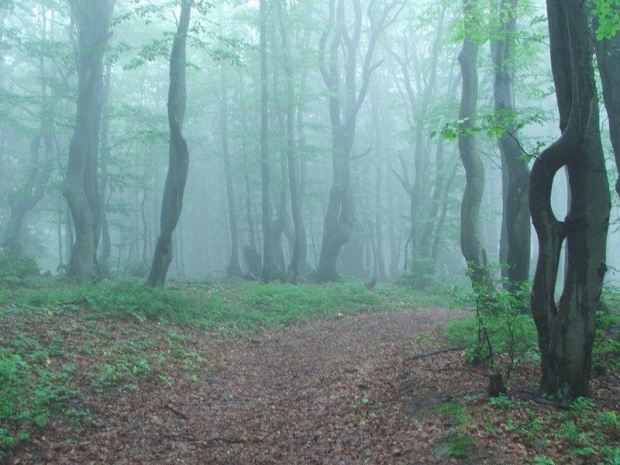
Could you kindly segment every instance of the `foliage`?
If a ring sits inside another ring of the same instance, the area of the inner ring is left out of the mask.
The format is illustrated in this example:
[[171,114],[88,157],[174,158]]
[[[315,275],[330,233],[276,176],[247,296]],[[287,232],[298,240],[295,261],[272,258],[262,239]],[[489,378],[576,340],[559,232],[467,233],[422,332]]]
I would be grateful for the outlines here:
[[142,282],[134,279],[107,280],[97,283],[85,283],[75,284],[53,279],[33,279],[21,288],[0,290],[0,313],[2,306],[15,305],[58,311],[85,311],[88,318],[101,319],[115,318],[123,320],[128,319],[140,321],[164,321],[184,325],[198,324],[209,327],[244,329],[253,330],[302,322],[319,317],[336,316],[389,308],[393,297],[386,286],[383,295],[366,289],[359,283],[320,285],[291,285],[247,283],[228,283],[203,285],[199,283],[179,285],[170,289],[149,289],[142,286]]
[[423,290],[430,289],[438,287],[438,282],[436,276],[436,261],[430,258],[416,257],[412,262],[406,273],[401,277],[400,282],[402,285],[410,287],[414,289]]
[[438,459],[443,457],[460,459],[467,458],[470,450],[474,443],[470,438],[465,435],[471,420],[464,406],[454,403],[447,403],[440,406],[437,413],[446,418],[446,422],[454,425],[444,436],[441,441],[441,446],[435,450],[435,455]]
[[592,365],[595,374],[600,376],[605,374],[611,369],[616,369],[620,368],[620,308],[618,305],[618,299],[620,295],[616,289],[610,287],[606,287],[603,292],[601,309],[596,313],[596,337],[593,349]]
[[17,284],[23,282],[24,278],[30,275],[37,274],[39,269],[35,260],[22,254],[11,254],[4,250],[0,250],[0,284]]
[[[620,458],[620,449],[611,445],[619,437],[620,429],[616,412],[599,408],[591,399],[577,398],[570,406],[541,412],[539,406],[530,401],[512,400],[502,396],[490,400],[491,407],[490,416],[501,415],[502,419],[499,430],[490,427],[491,433],[499,439],[507,434],[519,436],[525,445],[538,452],[534,463],[546,464],[563,463],[593,463],[616,464]],[[558,463],[544,454],[553,449],[560,457]]]
[[615,36],[620,30],[620,0],[592,0],[592,11],[598,22],[596,30],[596,36],[597,40],[609,39]]
[[[485,290],[480,289],[475,293],[479,308],[478,316],[462,320],[455,320],[448,324],[445,331],[446,338],[450,341],[465,347],[467,358],[472,361],[489,360],[494,356],[496,364],[502,366],[508,378],[513,368],[523,362],[537,357],[537,337],[536,328],[533,320],[529,314],[524,313],[524,309],[528,307],[529,293],[529,288],[526,284],[514,291],[500,290],[490,293]],[[481,339],[481,325],[485,330],[490,342]],[[490,346],[494,353],[490,353]]]
[[30,337],[25,337],[18,334],[0,349],[0,447],[6,447],[29,438],[31,433],[36,429],[45,426],[51,414],[62,407],[67,395],[71,393],[72,387],[69,378],[74,366],[67,364],[57,366],[51,361],[60,349],[57,343],[45,345],[39,341]]

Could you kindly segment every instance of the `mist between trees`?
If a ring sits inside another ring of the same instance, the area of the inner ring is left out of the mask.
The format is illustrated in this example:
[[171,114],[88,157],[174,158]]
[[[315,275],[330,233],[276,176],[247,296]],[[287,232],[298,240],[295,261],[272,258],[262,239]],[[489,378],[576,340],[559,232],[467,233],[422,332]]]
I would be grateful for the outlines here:
[[[19,276],[38,269],[79,279],[127,274],[144,278],[148,286],[163,286],[166,280],[236,277],[265,281],[331,281],[340,279],[401,280],[419,288],[468,280],[492,293],[500,275],[508,291],[533,278],[532,312],[539,330],[546,388],[554,391],[567,382],[573,395],[587,392],[588,350],[603,279],[616,283],[618,197],[609,193],[617,178],[620,76],[618,4],[602,1],[466,0],[462,2],[402,0],[304,0],[128,2],[109,0],[28,1],[4,0],[0,4],[0,228],[3,265]],[[559,342],[548,335],[568,320]],[[583,344],[586,353],[571,354],[566,345]]]

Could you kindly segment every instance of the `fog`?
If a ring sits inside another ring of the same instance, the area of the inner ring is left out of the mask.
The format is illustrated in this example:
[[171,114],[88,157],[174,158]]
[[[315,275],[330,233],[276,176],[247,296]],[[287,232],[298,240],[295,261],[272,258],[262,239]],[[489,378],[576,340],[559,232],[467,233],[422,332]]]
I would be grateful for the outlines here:
[[[189,166],[180,217],[172,235],[173,254],[168,276],[172,279],[210,280],[235,275],[260,280],[265,240],[262,167],[268,169],[270,279],[289,279],[297,231],[303,228],[295,280],[330,279],[328,262],[333,257],[338,277],[397,281],[405,275],[422,285],[427,281],[463,283],[467,263],[461,251],[461,205],[466,179],[457,144],[463,121],[459,119],[462,79],[458,59],[464,34],[461,2],[436,1],[272,1],[266,7],[264,27],[266,59],[261,65],[259,1],[196,3],[187,35],[186,106],[182,128],[189,152]],[[65,199],[71,141],[75,137],[79,74],[80,36],[90,34],[67,3],[16,1],[3,4],[0,16],[0,237],[5,237],[19,198],[27,198],[18,240],[24,254],[35,259],[40,270],[64,275],[75,243],[74,221]],[[170,141],[167,107],[171,48],[181,10],[177,4],[154,2],[116,2],[110,24],[111,37],[93,56],[102,61],[101,89],[95,100],[103,106],[94,156],[98,193],[104,213],[97,255],[106,261],[101,273],[147,277],[158,240]],[[544,1],[521,1],[514,11],[517,23],[512,60],[514,112],[523,164],[531,165],[542,150],[561,135],[549,56],[549,41]],[[490,45],[500,40],[493,1],[476,13],[477,75],[479,84],[476,121],[470,131],[485,172],[479,234],[490,264],[499,265],[503,207],[502,166],[498,138],[509,131],[494,110],[494,69]],[[617,198],[614,194],[608,252],[608,280],[615,283],[620,260],[617,244]],[[553,183],[553,207],[559,220],[567,214],[567,186],[562,170]],[[617,180],[604,105],[601,105],[601,127],[611,187]],[[532,278],[539,246],[532,228],[530,272]],[[342,237],[331,243],[326,231],[333,216]],[[293,178],[298,206],[290,204]],[[261,83],[266,84],[267,100],[261,101]],[[296,226],[293,213],[301,212]],[[265,110],[266,128],[260,117]]]

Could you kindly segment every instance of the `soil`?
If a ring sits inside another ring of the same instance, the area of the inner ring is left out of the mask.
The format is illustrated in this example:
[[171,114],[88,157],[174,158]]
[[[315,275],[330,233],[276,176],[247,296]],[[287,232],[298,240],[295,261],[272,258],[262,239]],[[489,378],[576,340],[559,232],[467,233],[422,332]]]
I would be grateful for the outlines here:
[[[168,383],[155,376],[140,382],[135,390],[119,386],[100,393],[85,385],[74,401],[76,409],[90,412],[93,421],[79,427],[61,418],[49,424],[43,434],[10,458],[9,463],[21,463],[208,464],[400,464],[449,463],[457,460],[439,453],[446,438],[458,428],[458,419],[437,409],[447,402],[466,402],[480,410],[488,406],[485,370],[467,364],[457,349],[427,354],[450,346],[440,336],[447,320],[467,315],[464,311],[429,308],[365,314],[322,320],[282,330],[226,339],[209,331],[188,330],[186,346],[207,359],[208,365],[197,370],[167,366]],[[477,439],[459,463],[522,463],[534,453],[516,444],[498,444],[474,421],[467,435]],[[158,334],[163,331],[160,325],[148,323],[139,325],[140,330]],[[103,323],[102,332],[121,334],[115,323]],[[76,363],[86,371],[90,358],[77,354]],[[63,326],[62,319],[49,324]]]

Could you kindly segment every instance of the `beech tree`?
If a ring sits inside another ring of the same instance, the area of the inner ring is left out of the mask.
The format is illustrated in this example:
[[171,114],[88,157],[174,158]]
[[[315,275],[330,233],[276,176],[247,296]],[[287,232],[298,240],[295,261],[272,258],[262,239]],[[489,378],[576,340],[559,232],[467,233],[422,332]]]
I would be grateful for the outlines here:
[[500,0],[496,13],[497,28],[490,43],[494,69],[494,100],[496,121],[501,130],[501,134],[498,138],[503,174],[503,230],[505,230],[505,238],[500,245],[500,258],[505,261],[504,273],[511,288],[528,280],[530,260],[530,223],[528,207],[528,197],[529,169],[519,142],[519,136],[514,98],[514,68],[517,25],[517,16],[518,0]]
[[[571,398],[588,395],[591,366],[591,358],[595,329],[595,316],[599,303],[606,266],[606,246],[610,207],[610,196],[599,127],[599,112],[592,57],[592,46],[589,35],[588,4],[580,0],[547,0],[551,61],[560,120],[561,137],[542,152],[533,165],[530,184],[530,211],[538,239],[540,250],[531,295],[531,307],[538,332],[542,371],[540,387],[544,393],[566,395]],[[551,194],[554,177],[563,166],[567,168],[570,193],[570,205],[567,217],[562,221],[556,218],[551,206]],[[558,304],[555,299],[555,288],[562,245],[565,239],[568,257],[562,293]]]
[[75,240],[72,246],[67,272],[68,277],[82,278],[92,276],[98,273],[96,254],[101,231],[101,207],[98,174],[99,133],[103,101],[103,61],[104,53],[111,35],[109,28],[114,8],[115,0],[94,0],[88,1],[68,0],[77,33],[77,39],[74,44],[78,81],[77,108],[76,122],[69,149],[69,160],[64,182],[63,194],[69,205],[75,230]]
[[[595,45],[596,54],[604,101],[609,121],[609,131],[617,169],[620,174],[620,5],[616,2],[607,2],[596,0],[591,3],[594,5],[593,24],[596,36]],[[620,176],[615,187],[616,191],[620,196]]]
[[481,240],[480,225],[480,208],[484,189],[485,177],[484,168],[475,144],[475,134],[471,131],[475,126],[478,95],[478,74],[477,61],[479,46],[475,37],[477,23],[480,19],[476,12],[477,0],[463,0],[464,22],[464,39],[462,49],[458,58],[461,67],[462,79],[462,90],[459,114],[459,119],[462,123],[458,136],[458,143],[459,151],[466,175],[466,184],[461,206],[461,223],[460,240],[462,253],[468,265],[473,286],[481,286],[491,289],[492,285],[487,266],[487,255]]
[[169,266],[173,258],[172,241],[172,235],[177,225],[181,213],[189,162],[189,152],[187,144],[182,132],[187,98],[186,93],[186,44],[193,0],[181,0],[181,12],[170,56],[170,82],[168,96],[168,117],[170,133],[169,152],[169,163],[161,210],[160,225],[160,232],[156,245],[150,272],[146,282],[147,287],[164,286]]
[[[373,63],[375,49],[381,33],[393,22],[404,5],[395,0],[384,6],[381,11],[377,11],[376,2],[370,2],[366,14],[370,24],[368,43],[365,53],[360,51],[362,32],[363,11],[361,0],[353,0],[353,21],[351,27],[347,26],[346,17],[347,11],[344,0],[331,0],[329,6],[329,19],[319,41],[319,68],[328,91],[329,109],[332,136],[331,143],[333,178],[324,223],[321,250],[316,276],[318,281],[328,281],[336,278],[336,264],[341,247],[349,240],[354,223],[353,203],[350,182],[350,172],[351,152],[355,136],[356,118],[368,91],[371,75],[378,64]],[[358,89],[357,62],[361,52],[363,59],[361,84]],[[339,68],[341,57],[344,62],[343,69]],[[344,96],[341,88],[344,83]],[[328,47],[329,53],[326,59]]]

